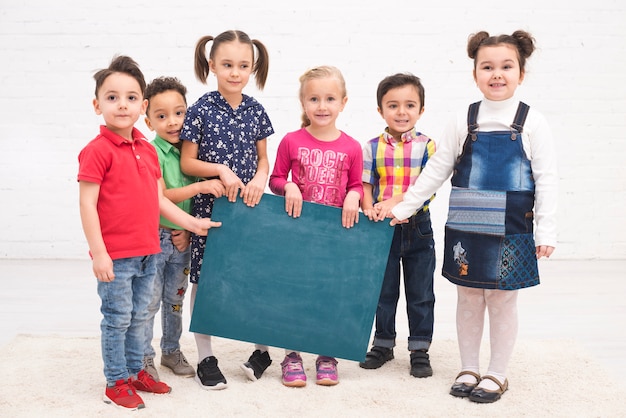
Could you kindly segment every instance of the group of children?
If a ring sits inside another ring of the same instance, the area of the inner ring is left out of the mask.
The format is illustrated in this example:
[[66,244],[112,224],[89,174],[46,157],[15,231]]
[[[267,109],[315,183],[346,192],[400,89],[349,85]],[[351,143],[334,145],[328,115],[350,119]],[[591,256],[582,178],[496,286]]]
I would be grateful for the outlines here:
[[[446,131],[435,153],[435,142],[414,127],[424,111],[424,88],[416,75],[400,73],[382,79],[377,90],[378,111],[387,125],[383,133],[363,145],[336,127],[336,120],[348,101],[344,78],[338,69],[329,65],[310,69],[300,77],[301,129],[286,134],[280,143],[271,176],[266,139],[275,132],[263,105],[242,92],[252,75],[262,90],[268,74],[268,52],[263,44],[240,31],[227,31],[215,37],[205,35],[195,46],[195,74],[202,83],[213,73],[218,87],[187,107],[185,87],[174,77],[158,77],[147,86],[137,64],[127,56],[116,57],[107,68],[96,73],[95,110],[105,120],[99,134],[79,154],[80,212],[102,303],[102,352],[106,382],[104,401],[132,410],[145,407],[137,391],[168,394],[170,387],[159,379],[152,345],[154,316],[161,309],[161,364],[180,376],[194,376],[202,389],[222,389],[228,386],[213,352],[211,336],[194,332],[198,353],[197,368],[192,367],[180,349],[182,306],[189,276],[193,311],[208,230],[221,224],[210,220],[214,198],[241,199],[252,208],[259,203],[267,183],[273,193],[284,196],[287,216],[302,217],[303,200],[342,208],[341,225],[350,229],[358,222],[360,209],[371,222],[390,218],[394,233],[376,313],[374,344],[359,367],[375,370],[393,358],[396,336],[395,317],[403,272],[409,327],[410,375],[421,378],[433,375],[428,353],[433,336],[435,250],[428,204],[441,184],[452,174],[452,189],[445,241],[443,275],[458,287],[457,322],[461,369],[449,393],[478,402],[496,402],[508,387],[506,371],[517,333],[516,289],[538,284],[537,258],[550,256],[555,246],[556,166],[550,131],[543,117],[513,96],[525,75],[525,61],[534,50],[534,39],[524,31],[494,37],[482,31],[469,37],[468,54],[474,61],[473,77],[485,98],[462,113]],[[287,349],[281,365],[284,386],[305,387],[307,378],[300,353]],[[250,358],[240,367],[251,381],[259,379],[272,362],[267,346],[256,344]],[[316,360],[316,384],[331,386],[338,383],[337,359],[320,353]],[[491,361],[486,374],[481,376],[478,361],[486,307],[490,315]],[[151,146],[133,125],[144,112],[148,128],[156,132]],[[312,155],[323,155],[326,175],[313,175]]]

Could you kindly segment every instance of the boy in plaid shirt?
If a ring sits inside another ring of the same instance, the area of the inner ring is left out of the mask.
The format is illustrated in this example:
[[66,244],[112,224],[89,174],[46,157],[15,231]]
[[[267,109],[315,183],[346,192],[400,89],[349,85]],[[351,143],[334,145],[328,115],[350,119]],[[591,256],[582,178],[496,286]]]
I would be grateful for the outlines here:
[[[433,275],[436,261],[433,234],[428,206],[430,198],[421,210],[412,215],[406,223],[396,224],[376,313],[375,332],[373,346],[360,366],[366,369],[375,369],[394,358],[393,350],[396,334],[395,319],[400,290],[400,262],[403,271],[409,329],[408,348],[410,352],[411,375],[420,378],[432,376],[433,372],[430,364],[428,352],[432,340],[434,317],[434,306]],[[377,91],[378,111],[388,125],[381,135],[367,142],[363,149],[364,165],[363,177],[364,195],[361,208],[370,221],[384,220],[395,203],[402,201],[402,195],[414,182],[435,150],[435,141],[415,130],[415,124],[424,112],[424,89],[419,78],[409,73],[388,76],[380,82]]]

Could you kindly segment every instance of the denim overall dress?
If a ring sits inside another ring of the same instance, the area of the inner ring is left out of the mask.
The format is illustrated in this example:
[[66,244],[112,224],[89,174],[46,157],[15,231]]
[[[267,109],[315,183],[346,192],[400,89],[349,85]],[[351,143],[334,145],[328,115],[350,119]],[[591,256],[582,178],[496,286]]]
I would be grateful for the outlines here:
[[478,132],[477,117],[480,102],[470,105],[468,113],[468,134],[462,153],[456,161],[451,181],[452,187],[450,198],[448,219],[445,228],[444,264],[442,274],[454,284],[475,288],[512,290],[538,285],[539,279],[533,232],[534,183],[530,162],[523,149],[521,135],[529,107],[521,101],[510,131]]

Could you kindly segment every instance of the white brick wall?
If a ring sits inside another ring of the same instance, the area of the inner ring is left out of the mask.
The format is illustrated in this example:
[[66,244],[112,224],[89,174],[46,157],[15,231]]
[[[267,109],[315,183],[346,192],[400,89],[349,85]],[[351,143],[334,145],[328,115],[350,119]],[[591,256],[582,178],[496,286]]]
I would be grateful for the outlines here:
[[[101,120],[92,112],[93,72],[107,66],[114,53],[128,54],[139,62],[148,80],[160,75],[176,75],[188,86],[190,103],[202,93],[215,88],[214,79],[205,87],[193,77],[193,52],[196,40],[204,34],[216,35],[226,29],[241,29],[267,44],[272,62],[266,90],[258,93],[251,82],[246,91],[265,104],[277,133],[269,140],[270,161],[283,134],[299,127],[298,76],[308,67],[325,63],[336,65],[345,73],[350,99],[339,121],[340,127],[363,142],[383,129],[383,120],[376,114],[375,89],[380,78],[395,72],[410,71],[421,77],[426,87],[426,111],[418,125],[421,131],[437,139],[452,113],[480,96],[471,78],[472,63],[464,54],[467,35],[483,28],[494,34],[526,28],[536,37],[539,48],[528,63],[528,73],[519,95],[546,115],[558,140],[561,182],[559,220],[560,243],[554,258],[624,258],[626,251],[626,173],[623,162],[626,149],[626,72],[626,4],[617,0],[601,0],[579,4],[568,1],[528,1],[519,3],[483,1],[465,2],[423,2],[403,0],[392,2],[337,1],[297,2],[290,1],[184,2],[185,6],[161,0],[127,2],[118,0],[103,2],[28,0],[17,2],[0,1],[0,150],[0,193],[3,229],[0,238],[0,258],[86,258],[87,248],[81,228],[78,209],[77,153],[96,133]],[[446,214],[448,186],[443,187],[432,208],[439,246]],[[150,136],[142,122],[137,126]]]

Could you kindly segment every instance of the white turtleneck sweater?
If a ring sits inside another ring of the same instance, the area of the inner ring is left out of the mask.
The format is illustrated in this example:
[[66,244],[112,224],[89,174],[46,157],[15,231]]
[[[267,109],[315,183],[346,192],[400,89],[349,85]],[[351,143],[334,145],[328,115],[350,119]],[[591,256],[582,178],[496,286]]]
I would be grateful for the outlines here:
[[[558,194],[558,180],[556,154],[551,131],[544,117],[531,106],[522,132],[522,142],[525,153],[531,162],[532,172],[535,183],[535,242],[537,246],[542,245],[555,247],[557,238],[556,217]],[[403,197],[403,201],[393,208],[392,213],[399,221],[408,218],[450,177],[457,159],[461,155],[468,132],[467,125],[467,108],[463,111],[459,112],[454,122],[447,127],[434,155],[430,159],[413,186],[409,188]],[[478,131],[508,131],[518,108],[519,100],[514,97],[503,101],[491,101],[483,98],[477,117]]]

